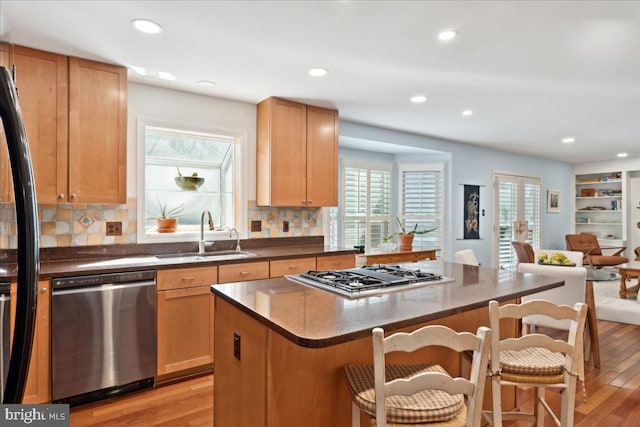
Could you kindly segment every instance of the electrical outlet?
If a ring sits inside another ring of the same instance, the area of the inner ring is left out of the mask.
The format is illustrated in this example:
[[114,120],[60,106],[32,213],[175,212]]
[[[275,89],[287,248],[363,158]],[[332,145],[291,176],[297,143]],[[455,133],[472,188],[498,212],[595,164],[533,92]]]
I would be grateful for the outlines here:
[[122,222],[118,221],[114,222],[106,222],[106,235],[109,236],[121,236],[122,234]]
[[241,337],[238,333],[234,332],[233,337],[233,354],[236,359],[241,360]]
[[289,221],[283,221],[283,227],[282,229],[284,233],[289,232]]
[[252,220],[251,223],[251,232],[260,232],[261,230],[261,221],[257,220]]

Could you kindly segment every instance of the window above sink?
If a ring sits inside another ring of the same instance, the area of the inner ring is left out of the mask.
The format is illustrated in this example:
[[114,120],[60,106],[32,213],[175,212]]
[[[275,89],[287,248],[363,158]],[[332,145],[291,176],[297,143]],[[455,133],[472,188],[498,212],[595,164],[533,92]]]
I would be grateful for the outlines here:
[[[203,212],[208,210],[213,214],[215,230],[205,229],[205,240],[227,240],[231,228],[237,228],[244,235],[241,218],[247,214],[238,211],[244,208],[241,183],[242,167],[242,142],[246,140],[245,132],[210,128],[197,125],[149,119],[138,119],[138,191],[137,242],[175,242],[198,241],[200,237],[200,219]],[[176,232],[159,233],[155,221],[160,206],[166,204],[167,209],[184,206],[177,219],[178,225]]]

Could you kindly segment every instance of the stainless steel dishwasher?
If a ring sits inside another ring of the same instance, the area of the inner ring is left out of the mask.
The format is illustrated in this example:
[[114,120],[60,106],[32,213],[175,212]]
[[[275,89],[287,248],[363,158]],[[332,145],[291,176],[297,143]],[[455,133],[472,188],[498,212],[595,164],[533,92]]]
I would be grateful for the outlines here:
[[52,361],[52,399],[54,403],[68,403],[73,406],[123,394],[132,391],[153,387],[156,368],[156,286],[154,271],[130,272],[60,278],[53,278],[52,284],[51,329]]

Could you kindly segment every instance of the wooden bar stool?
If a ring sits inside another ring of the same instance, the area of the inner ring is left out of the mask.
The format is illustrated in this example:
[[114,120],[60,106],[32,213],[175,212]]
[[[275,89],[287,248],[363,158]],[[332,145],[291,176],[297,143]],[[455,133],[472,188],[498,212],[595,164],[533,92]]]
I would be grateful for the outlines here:
[[[557,305],[545,300],[533,300],[522,304],[508,304],[500,307],[497,301],[491,301],[489,306],[490,324],[493,330],[490,373],[492,384],[492,411],[483,411],[483,417],[493,426],[502,426],[502,420],[526,420],[540,426],[544,426],[544,410],[548,412],[555,424],[561,427],[573,427],[576,381],[583,369],[582,351],[587,305],[582,303],[576,303],[573,308],[565,305]],[[519,319],[537,315],[545,315],[557,320],[570,320],[568,340],[555,340],[548,336],[534,333],[515,338],[499,339],[500,319],[507,318]],[[501,403],[501,385],[535,387],[534,413],[512,412],[502,412]],[[560,420],[554,413],[545,400],[545,388],[556,388],[562,391],[562,400]]]
[[[485,327],[480,327],[475,335],[468,332],[458,333],[445,326],[436,325],[423,327],[411,333],[395,333],[384,339],[384,331],[380,328],[373,329],[373,365],[351,365],[345,367],[346,380],[352,395],[352,427],[360,427],[360,410],[375,418],[375,426],[382,427],[403,425],[420,426],[457,427],[462,426],[471,427],[480,426],[483,393],[492,331]],[[473,351],[470,379],[452,378],[440,365],[385,365],[385,354],[396,351],[411,352],[427,346],[443,346],[459,352]]]

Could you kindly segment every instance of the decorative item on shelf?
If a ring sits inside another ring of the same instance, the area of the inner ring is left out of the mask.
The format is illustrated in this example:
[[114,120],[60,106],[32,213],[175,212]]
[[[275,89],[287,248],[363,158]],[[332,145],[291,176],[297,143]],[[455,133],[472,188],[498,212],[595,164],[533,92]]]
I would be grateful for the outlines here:
[[580,196],[581,197],[594,197],[595,195],[595,189],[585,188],[583,189],[581,189]]
[[194,191],[198,189],[204,182],[205,179],[202,177],[198,177],[198,172],[193,172],[191,176],[184,176],[181,174],[179,166],[177,166],[177,171],[178,175],[175,179],[176,184],[183,190]]
[[398,250],[403,251],[412,251],[412,245],[415,235],[419,235],[428,233],[437,229],[437,227],[425,230],[417,230],[418,224],[416,223],[411,231],[407,231],[397,215],[395,218],[398,225],[399,232],[392,234],[383,240],[383,245],[390,242],[394,235],[398,235]]
[[156,219],[157,231],[159,233],[171,233],[177,231],[177,217],[181,216],[184,209],[184,203],[171,209],[167,209],[167,202],[162,203],[157,196],[156,198],[159,206],[159,212],[151,212],[152,216],[147,219]]

